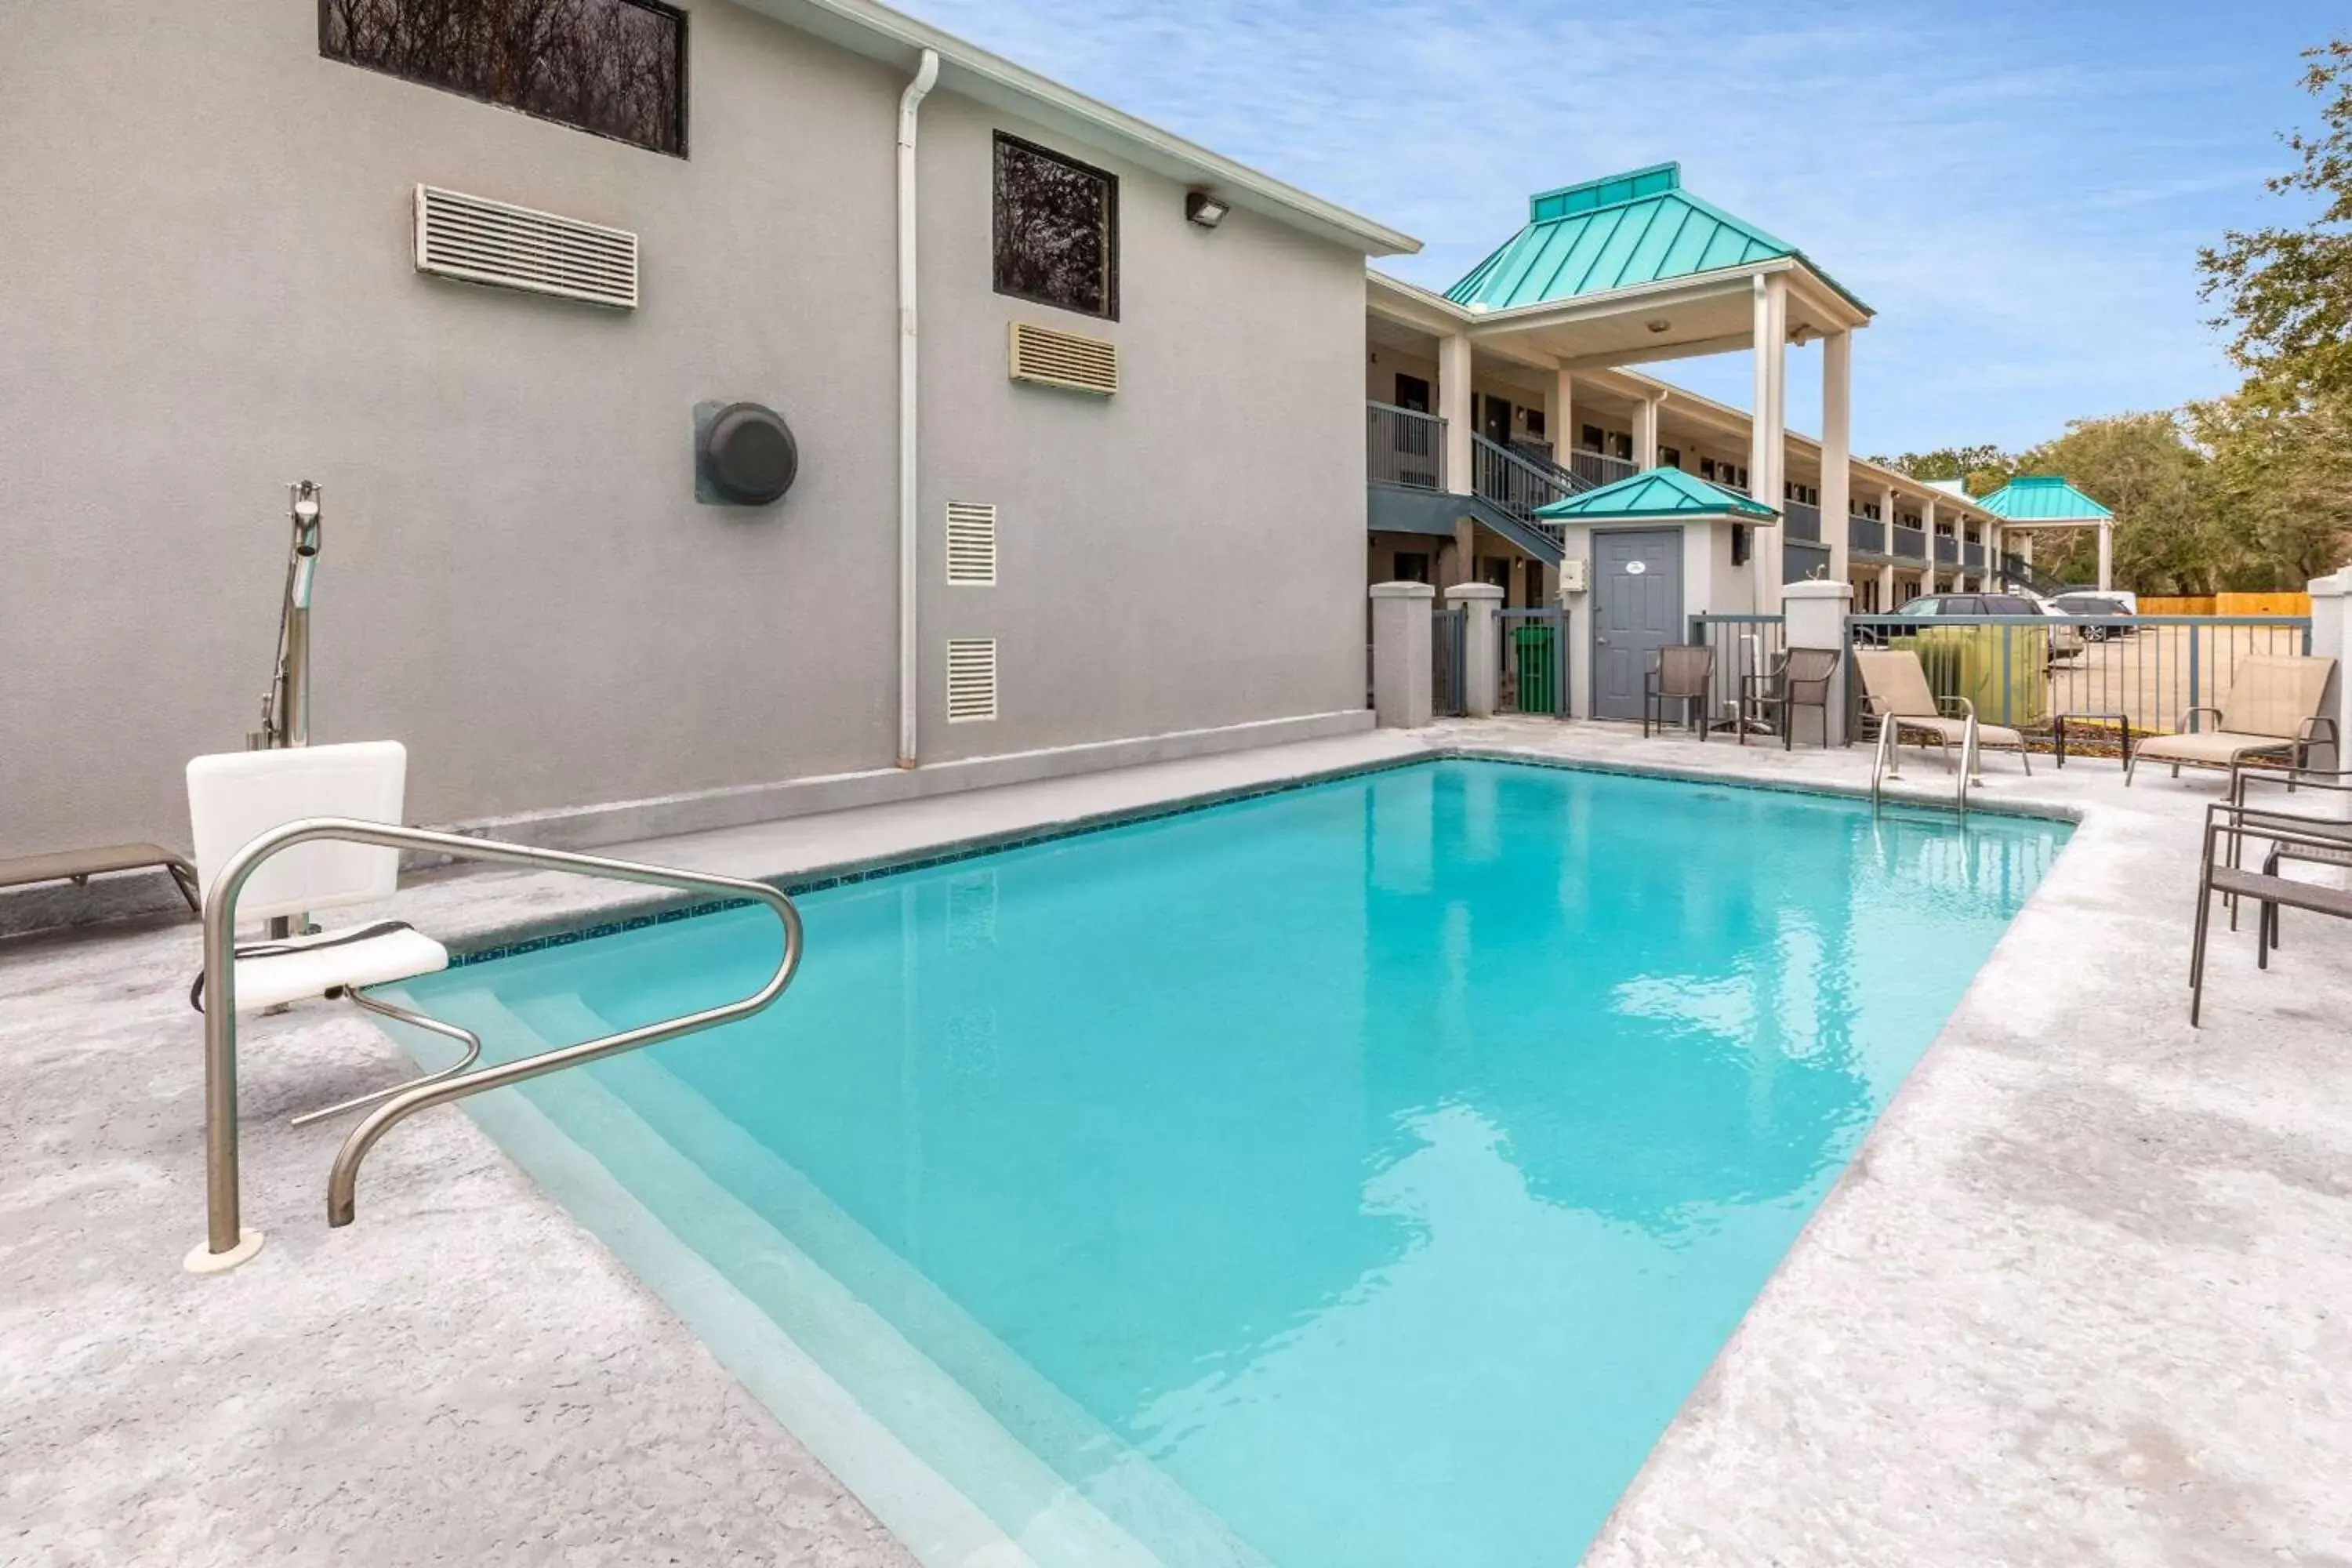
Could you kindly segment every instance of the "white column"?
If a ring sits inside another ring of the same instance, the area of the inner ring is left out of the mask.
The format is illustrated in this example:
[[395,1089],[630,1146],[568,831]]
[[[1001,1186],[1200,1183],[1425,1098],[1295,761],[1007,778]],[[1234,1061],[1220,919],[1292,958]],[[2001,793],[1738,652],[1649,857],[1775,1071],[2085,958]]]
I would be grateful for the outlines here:
[[1822,342],[1822,409],[1821,506],[1822,527],[1830,552],[1829,579],[1842,584],[1849,581],[1851,487],[1851,331],[1829,333]]
[[1446,606],[1465,610],[1463,697],[1465,716],[1490,717],[1497,710],[1501,658],[1498,615],[1503,591],[1492,584],[1465,582],[1446,589]]
[[1445,489],[1453,494],[1474,493],[1471,437],[1474,429],[1472,344],[1466,335],[1455,334],[1441,339],[1439,348],[1438,412],[1444,420]]
[[1936,532],[1936,503],[1932,492],[1922,500],[1921,527],[1928,560],[1924,581],[1924,591],[1931,594],[1940,591],[1937,536]]
[[[2321,712],[2334,719],[2343,741],[2352,741],[2352,567],[2347,567],[2329,576],[2307,583],[2312,603],[2310,654],[2333,658],[2337,661],[2321,704]],[[2315,749],[2311,765],[2324,769],[2340,769],[2346,766],[2345,758],[2352,753],[2340,741],[2337,747]]]
[[1658,467],[1659,404],[1657,399],[1645,396],[1637,401],[1633,415],[1633,459],[1638,468],[1644,471]]
[[2103,592],[2112,589],[2113,521],[2102,521],[2097,526],[2097,588]]
[[[1784,586],[1785,641],[1789,648],[1838,649],[1847,646],[1844,622],[1849,611],[1853,589],[1842,579],[1791,583]],[[1830,685],[1826,713],[1791,710],[1788,717],[1795,742],[1834,746],[1845,744],[1845,661],[1842,661]]]
[[[1751,422],[1749,476],[1751,496],[1778,510],[1783,502],[1785,466],[1785,366],[1787,300],[1785,274],[1758,275],[1754,280],[1753,338],[1754,414]],[[1780,529],[1756,530],[1752,554],[1757,613],[1769,614],[1778,611],[1782,568]]]
[[1554,460],[1563,468],[1571,468],[1570,455],[1576,448],[1575,409],[1570,372],[1556,370],[1547,417],[1547,428],[1554,446]]
[[1370,584],[1373,655],[1373,705],[1379,727],[1425,727],[1433,718],[1432,611],[1435,590],[1426,583],[1390,582]]

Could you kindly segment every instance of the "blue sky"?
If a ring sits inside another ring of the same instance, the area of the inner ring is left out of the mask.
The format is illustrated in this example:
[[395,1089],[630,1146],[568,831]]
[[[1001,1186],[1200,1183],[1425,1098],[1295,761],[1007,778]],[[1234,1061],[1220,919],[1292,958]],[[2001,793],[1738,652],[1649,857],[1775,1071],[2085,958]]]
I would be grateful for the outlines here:
[[[1529,192],[1667,159],[1682,161],[1686,186],[1800,247],[1880,312],[1855,343],[1855,447],[1879,453],[1988,439],[2016,448],[2062,432],[2066,418],[2168,406],[2236,384],[2196,292],[2195,249],[2225,228],[2293,218],[2304,210],[2260,187],[2289,160],[2275,133],[2316,118],[2296,84],[2297,51],[2352,25],[2341,3],[1869,4],[1653,0],[1641,5],[1475,0],[898,0],[925,19],[1229,155],[1416,235],[1425,251],[1379,264],[1413,282],[1444,288],[1517,228]],[[1730,403],[1748,401],[1745,355],[1660,366],[1664,374]],[[1817,351],[1791,355],[1791,419],[1817,426]]]

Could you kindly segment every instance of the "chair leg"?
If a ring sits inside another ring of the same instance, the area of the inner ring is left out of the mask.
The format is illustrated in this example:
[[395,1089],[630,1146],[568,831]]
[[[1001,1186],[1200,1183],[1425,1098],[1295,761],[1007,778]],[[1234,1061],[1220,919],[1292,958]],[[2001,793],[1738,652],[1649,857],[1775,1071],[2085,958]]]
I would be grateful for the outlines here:
[[2190,969],[2191,1002],[2189,1019],[2192,1028],[2199,1027],[2210,902],[2210,885],[2200,877],[2198,909],[2194,926]]

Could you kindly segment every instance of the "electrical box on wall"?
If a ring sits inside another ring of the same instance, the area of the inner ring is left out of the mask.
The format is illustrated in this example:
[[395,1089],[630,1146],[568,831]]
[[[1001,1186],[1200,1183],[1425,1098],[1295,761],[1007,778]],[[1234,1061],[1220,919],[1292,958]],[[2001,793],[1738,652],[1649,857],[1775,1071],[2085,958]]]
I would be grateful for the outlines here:
[[1589,563],[1585,558],[1572,557],[1562,560],[1559,571],[1561,593],[1584,593],[1589,589],[1588,574]]

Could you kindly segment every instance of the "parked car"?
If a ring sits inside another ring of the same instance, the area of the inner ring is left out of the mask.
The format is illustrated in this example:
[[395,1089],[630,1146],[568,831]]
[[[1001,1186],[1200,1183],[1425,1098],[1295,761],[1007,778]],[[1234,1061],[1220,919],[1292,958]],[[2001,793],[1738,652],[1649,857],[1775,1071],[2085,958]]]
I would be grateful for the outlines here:
[[1895,613],[1900,617],[1931,623],[1940,620],[1991,616],[2043,616],[2053,623],[2049,629],[2051,657],[2054,659],[2078,657],[2084,646],[2082,631],[2066,613],[2025,594],[1970,594],[1927,595],[1910,600]]
[[2085,641],[2104,641],[2111,636],[2130,636],[2137,628],[2128,625],[2111,626],[2096,624],[2099,617],[2126,617],[2137,614],[2133,605],[2121,595],[2067,592],[2045,602],[2066,616],[2091,621],[2079,628]]

